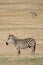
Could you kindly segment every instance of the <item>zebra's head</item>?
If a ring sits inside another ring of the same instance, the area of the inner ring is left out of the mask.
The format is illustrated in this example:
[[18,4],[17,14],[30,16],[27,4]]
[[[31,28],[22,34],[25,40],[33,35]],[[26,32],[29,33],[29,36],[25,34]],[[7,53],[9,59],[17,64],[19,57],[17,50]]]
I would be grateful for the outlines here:
[[11,43],[15,43],[15,41],[16,37],[13,35],[9,35],[8,40],[7,38],[6,45],[7,45]]

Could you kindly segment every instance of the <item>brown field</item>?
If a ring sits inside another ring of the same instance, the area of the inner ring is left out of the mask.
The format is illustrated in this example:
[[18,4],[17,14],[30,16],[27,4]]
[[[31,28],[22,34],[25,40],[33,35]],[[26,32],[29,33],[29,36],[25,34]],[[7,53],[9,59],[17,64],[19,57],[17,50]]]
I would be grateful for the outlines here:
[[[36,65],[37,62],[37,65],[43,65],[43,0],[0,0],[0,65],[18,65],[16,64],[21,65]],[[36,39],[36,43],[37,43],[36,47],[36,51],[34,56],[32,55],[31,54],[31,49],[27,48],[29,49],[25,49],[23,50],[22,48],[21,53],[18,57],[17,52],[17,51],[14,45],[12,44],[8,46],[6,46],[6,43],[5,45],[8,36],[9,34],[13,34],[17,36],[19,38],[30,38],[31,37]]]

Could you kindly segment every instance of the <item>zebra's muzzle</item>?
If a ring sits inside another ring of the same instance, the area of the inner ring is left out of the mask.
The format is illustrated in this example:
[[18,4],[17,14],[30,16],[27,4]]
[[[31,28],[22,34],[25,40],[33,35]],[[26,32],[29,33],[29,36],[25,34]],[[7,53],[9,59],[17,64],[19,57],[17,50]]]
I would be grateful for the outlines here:
[[6,44],[7,45],[8,45],[7,41]]

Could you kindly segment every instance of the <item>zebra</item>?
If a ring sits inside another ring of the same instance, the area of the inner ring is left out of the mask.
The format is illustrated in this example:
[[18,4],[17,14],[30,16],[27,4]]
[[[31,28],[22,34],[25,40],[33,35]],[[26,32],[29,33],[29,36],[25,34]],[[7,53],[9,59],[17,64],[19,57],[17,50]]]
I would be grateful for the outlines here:
[[19,55],[20,53],[20,49],[22,49],[31,48],[32,50],[32,52],[30,53],[35,54],[36,44],[36,43],[35,39],[32,38],[20,39],[13,35],[9,35],[7,40],[6,41],[6,45],[11,44],[11,43],[14,44],[14,45],[16,48],[18,52]]

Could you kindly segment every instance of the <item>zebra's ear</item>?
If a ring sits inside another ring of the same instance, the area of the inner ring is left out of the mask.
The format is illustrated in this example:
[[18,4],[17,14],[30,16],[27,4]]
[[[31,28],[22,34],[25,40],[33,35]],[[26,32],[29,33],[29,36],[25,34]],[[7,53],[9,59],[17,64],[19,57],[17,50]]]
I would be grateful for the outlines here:
[[9,37],[9,39],[11,35],[10,33]]
[[10,34],[9,37],[10,39]]

